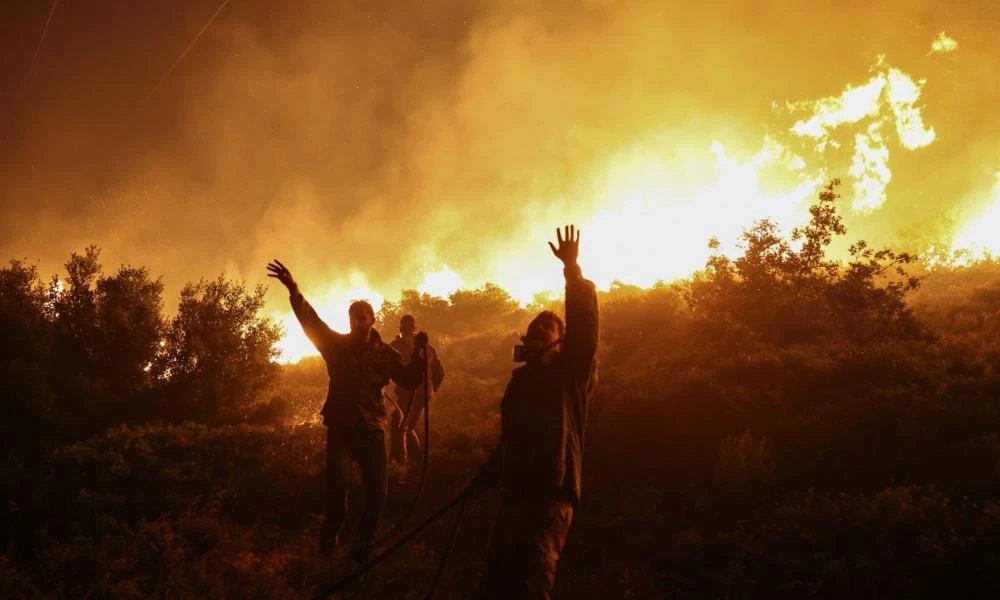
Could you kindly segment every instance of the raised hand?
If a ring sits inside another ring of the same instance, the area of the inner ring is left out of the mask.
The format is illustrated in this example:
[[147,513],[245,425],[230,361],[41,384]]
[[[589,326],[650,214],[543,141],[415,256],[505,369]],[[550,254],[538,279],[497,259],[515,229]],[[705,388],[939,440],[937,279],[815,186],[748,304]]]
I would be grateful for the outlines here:
[[268,272],[268,277],[272,277],[277,279],[291,292],[297,289],[297,285],[290,272],[281,262],[276,259],[267,265]]
[[578,256],[580,233],[573,225],[566,225],[563,232],[556,228],[557,238],[559,244],[558,248],[549,241],[549,245],[554,255],[562,261],[567,267],[576,264]]

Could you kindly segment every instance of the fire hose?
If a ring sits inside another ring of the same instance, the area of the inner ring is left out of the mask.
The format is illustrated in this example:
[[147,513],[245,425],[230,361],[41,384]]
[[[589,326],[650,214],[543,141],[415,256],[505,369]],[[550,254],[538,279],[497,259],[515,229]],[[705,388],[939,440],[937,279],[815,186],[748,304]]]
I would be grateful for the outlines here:
[[371,559],[351,573],[337,581],[320,589],[313,597],[316,600],[323,600],[342,589],[368,572],[411,540],[423,530],[443,516],[456,506],[460,506],[459,510],[429,589],[426,598],[430,600],[433,596],[459,528],[460,523],[463,516],[469,500],[473,494],[473,488],[470,486],[440,508],[391,546]]
[[[414,512],[421,496],[427,477],[430,452],[430,429],[429,406],[431,384],[429,347],[427,343],[427,335],[421,331],[417,336],[416,345],[424,348],[424,401],[423,405],[424,415],[423,462],[421,469],[421,473],[416,491],[411,502],[401,517],[377,543],[384,543],[404,525]],[[403,418],[401,424],[404,448],[408,442],[408,431],[406,424],[414,408],[415,403],[412,399]]]
[[[319,590],[314,596],[317,600],[324,599],[342,589],[365,574],[410,541],[420,532],[445,514],[456,505],[460,507],[426,596],[426,600],[431,600],[439,582],[459,529],[471,492],[469,487],[462,492],[385,550],[351,573],[332,584]],[[430,428],[429,407],[431,379],[430,374],[430,361],[426,335],[422,331],[417,337],[417,347],[424,347],[424,438],[423,449],[424,453],[420,479],[413,499],[401,518],[394,524],[378,543],[384,543],[405,524],[415,511],[425,484],[428,470],[430,450]],[[407,443],[405,424],[414,409],[414,403],[412,399],[402,420],[403,445]]]

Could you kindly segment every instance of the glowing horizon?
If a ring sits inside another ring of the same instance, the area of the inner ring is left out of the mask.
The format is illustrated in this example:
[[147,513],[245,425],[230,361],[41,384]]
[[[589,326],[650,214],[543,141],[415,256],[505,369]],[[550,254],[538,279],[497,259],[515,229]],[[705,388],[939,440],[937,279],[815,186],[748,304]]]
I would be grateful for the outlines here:
[[[703,267],[711,253],[707,240],[718,239],[720,252],[737,256],[739,235],[756,221],[770,218],[786,233],[808,220],[808,208],[834,171],[827,163],[842,148],[850,149],[843,164],[845,209],[863,216],[877,211],[887,202],[887,187],[892,178],[891,153],[916,151],[935,142],[935,128],[925,124],[920,99],[926,81],[915,79],[878,55],[866,82],[846,85],[841,94],[788,103],[780,111],[792,120],[792,124],[765,132],[756,148],[730,147],[731,143],[717,138],[686,156],[683,164],[669,158],[670,131],[651,131],[644,137],[609,154],[593,171],[578,180],[575,187],[584,201],[567,214],[561,202],[537,202],[533,222],[521,228],[518,236],[495,248],[493,260],[483,269],[472,271],[444,263],[437,271],[422,271],[422,281],[410,286],[371,286],[362,271],[351,272],[347,280],[321,286],[308,298],[335,330],[347,330],[346,307],[352,299],[369,298],[377,310],[384,298],[397,296],[406,287],[446,299],[457,289],[478,289],[488,282],[501,286],[524,307],[540,295],[561,296],[561,270],[544,243],[553,237],[552,227],[573,222],[581,231],[581,267],[600,289],[606,290],[616,281],[646,289],[657,282],[684,279]],[[288,310],[277,309],[274,315],[289,332],[280,345],[283,360],[295,360],[315,353]]]

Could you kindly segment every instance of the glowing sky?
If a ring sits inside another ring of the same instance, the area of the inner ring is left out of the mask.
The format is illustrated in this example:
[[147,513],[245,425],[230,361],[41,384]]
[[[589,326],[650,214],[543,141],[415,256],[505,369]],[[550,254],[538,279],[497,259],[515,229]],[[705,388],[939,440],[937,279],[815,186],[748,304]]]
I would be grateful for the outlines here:
[[[768,216],[789,227],[800,221],[818,182],[841,177],[850,232],[880,242],[952,243],[921,238],[947,219],[959,244],[987,246],[1000,161],[998,6],[997,2],[849,2],[826,6],[780,2],[508,2],[364,3],[233,1],[159,87],[155,85],[218,8],[217,2],[138,3],[109,0],[96,4],[60,3],[39,46],[51,4],[3,5],[0,70],[2,112],[0,246],[3,256],[28,258],[53,273],[72,251],[97,242],[108,265],[141,264],[164,276],[169,305],[183,282],[220,273],[264,283],[264,263],[277,256],[291,268],[312,300],[336,323],[352,298],[394,298],[404,286],[441,294],[493,280],[522,299],[559,286],[559,270],[544,245],[556,225],[572,221],[583,229],[582,265],[601,286],[617,279],[642,285],[687,274],[705,263],[708,237],[717,236],[727,249],[751,219]],[[279,289],[267,297],[274,316],[287,321],[287,303]]]

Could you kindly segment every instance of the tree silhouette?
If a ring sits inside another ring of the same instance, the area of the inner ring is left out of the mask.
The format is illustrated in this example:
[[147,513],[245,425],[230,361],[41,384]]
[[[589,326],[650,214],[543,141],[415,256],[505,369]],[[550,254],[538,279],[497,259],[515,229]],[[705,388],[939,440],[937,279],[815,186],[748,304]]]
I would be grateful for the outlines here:
[[54,399],[47,372],[49,354],[51,350],[51,334],[49,297],[45,287],[39,279],[37,267],[18,260],[11,260],[7,267],[0,268],[0,416],[5,440],[34,436],[44,423],[51,421],[56,413]]
[[167,384],[169,405],[164,407],[164,414],[173,418],[211,421],[240,419],[258,392],[274,381],[278,369],[274,361],[278,352],[275,345],[282,335],[279,326],[260,315],[264,302],[265,287],[259,285],[251,292],[241,283],[220,278],[189,284],[182,290],[178,312],[167,328],[163,349],[155,361],[154,372]]
[[[795,228],[787,238],[771,220],[760,220],[742,234],[740,242],[741,255],[734,259],[717,252],[710,257],[703,272],[694,278],[688,291],[689,304],[699,317],[722,335],[735,331],[747,332],[763,340],[783,344],[803,343],[835,339],[879,339],[887,337],[918,337],[925,334],[905,302],[905,294],[919,285],[919,279],[908,274],[905,267],[915,260],[914,256],[886,248],[875,250],[862,240],[849,247],[850,260],[844,265],[828,257],[829,246],[836,237],[846,235],[846,229],[836,209],[838,180],[833,180],[820,193],[817,202],[810,207],[810,221],[804,226]],[[719,244],[713,238],[709,246],[717,251]]]

